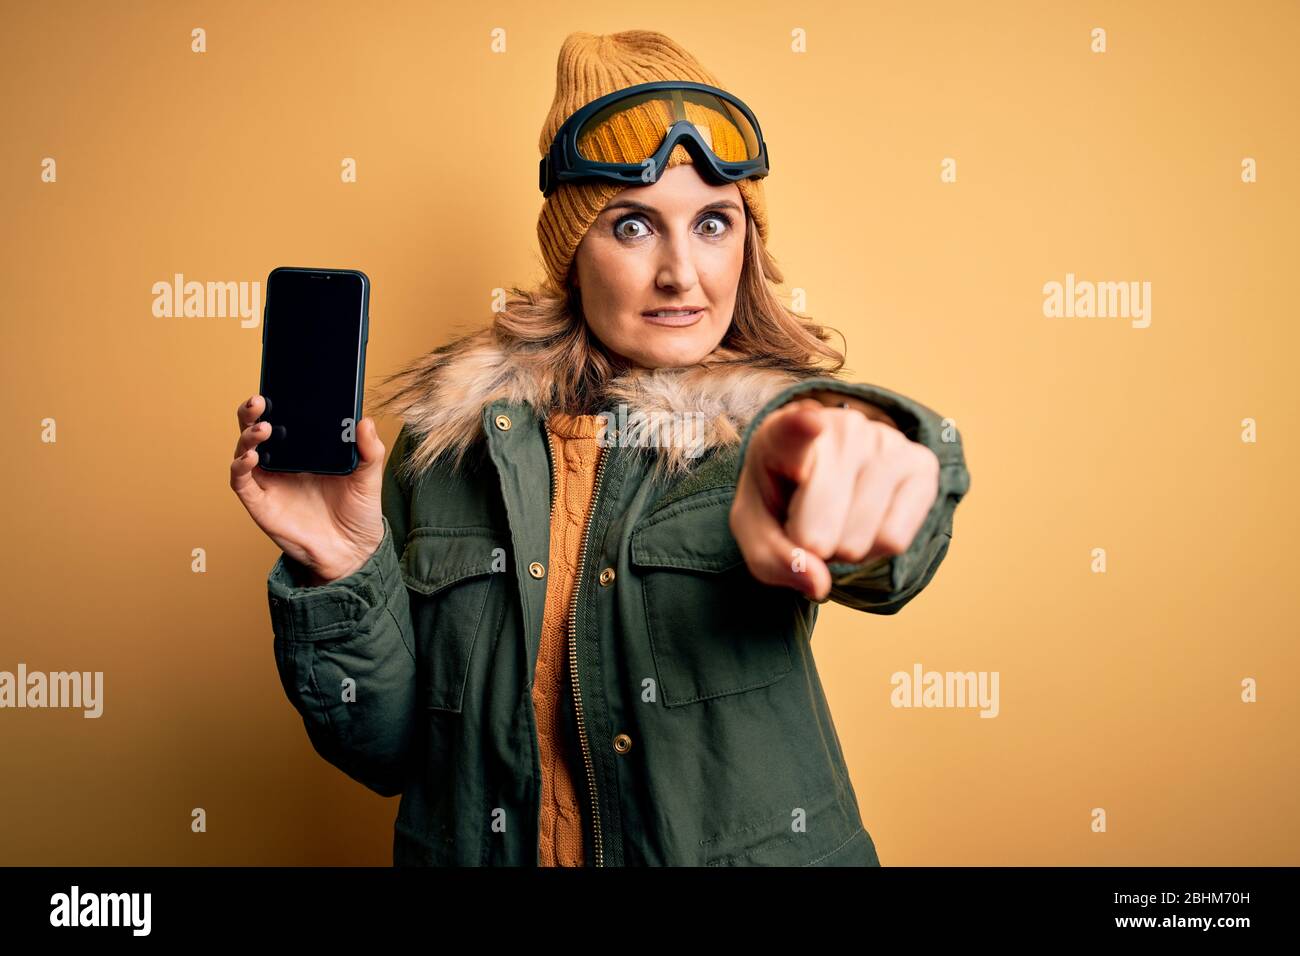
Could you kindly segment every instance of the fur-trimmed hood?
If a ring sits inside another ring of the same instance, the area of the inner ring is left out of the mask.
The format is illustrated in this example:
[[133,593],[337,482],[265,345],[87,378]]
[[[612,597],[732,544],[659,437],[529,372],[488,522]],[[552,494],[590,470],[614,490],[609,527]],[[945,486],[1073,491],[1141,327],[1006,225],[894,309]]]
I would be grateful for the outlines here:
[[[385,382],[385,394],[377,401],[380,412],[397,414],[410,431],[410,473],[416,477],[444,454],[457,464],[482,435],[482,413],[485,406],[499,400],[530,405],[542,419],[555,410],[553,400],[554,372],[524,345],[502,346],[490,326],[426,353]],[[693,462],[716,447],[739,444],[745,426],[771,397],[803,377],[794,372],[755,364],[733,363],[722,365],[630,370],[609,382],[603,407],[614,413],[613,428],[622,425],[625,433],[618,443],[641,448],[655,456],[654,468],[660,475],[678,476],[690,471]]]

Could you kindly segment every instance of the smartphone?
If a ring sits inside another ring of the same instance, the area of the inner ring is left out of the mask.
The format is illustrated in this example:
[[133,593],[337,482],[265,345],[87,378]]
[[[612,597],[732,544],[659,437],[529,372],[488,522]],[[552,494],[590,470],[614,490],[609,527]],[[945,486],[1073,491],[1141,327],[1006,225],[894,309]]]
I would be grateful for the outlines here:
[[360,464],[354,433],[362,415],[366,343],[368,339],[369,278],[359,270],[277,267],[268,275],[263,320],[263,345],[259,392],[267,403],[260,420],[272,423],[271,435],[258,445],[259,466],[268,471],[349,474]]

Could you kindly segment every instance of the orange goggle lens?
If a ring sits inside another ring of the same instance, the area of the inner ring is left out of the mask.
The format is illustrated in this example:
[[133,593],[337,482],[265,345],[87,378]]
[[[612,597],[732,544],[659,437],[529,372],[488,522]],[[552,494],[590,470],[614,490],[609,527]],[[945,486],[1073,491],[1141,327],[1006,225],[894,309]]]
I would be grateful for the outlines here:
[[718,160],[731,163],[757,159],[760,153],[759,136],[743,113],[727,100],[707,92],[671,89],[634,94],[595,113],[584,122],[575,137],[576,150],[583,159],[600,162],[640,164],[653,155],[674,123],[684,119],[692,122]]

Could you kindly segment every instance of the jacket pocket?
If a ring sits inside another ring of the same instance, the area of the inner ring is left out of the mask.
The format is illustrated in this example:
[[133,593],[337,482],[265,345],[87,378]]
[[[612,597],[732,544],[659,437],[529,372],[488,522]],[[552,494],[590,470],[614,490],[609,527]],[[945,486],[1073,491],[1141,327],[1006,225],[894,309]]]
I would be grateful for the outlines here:
[[415,527],[409,532],[400,564],[403,578],[410,595],[410,608],[414,637],[420,698],[426,707],[460,713],[472,653],[480,639],[495,637],[504,603],[502,596],[509,562],[507,540],[493,529],[484,527],[454,528]]
[[[728,830],[701,841],[706,866],[879,866],[874,842],[864,828],[852,788],[840,789],[836,788],[816,795],[798,807],[779,806],[771,816],[746,826]],[[797,816],[802,818],[799,828],[794,825]]]
[[792,637],[796,624],[798,594],[791,589],[774,587],[758,582],[750,573],[728,524],[734,489],[715,489],[682,499],[641,521],[631,535],[631,563],[637,568],[641,582],[648,638],[658,678],[660,697],[667,708],[749,691],[773,684],[793,670]]

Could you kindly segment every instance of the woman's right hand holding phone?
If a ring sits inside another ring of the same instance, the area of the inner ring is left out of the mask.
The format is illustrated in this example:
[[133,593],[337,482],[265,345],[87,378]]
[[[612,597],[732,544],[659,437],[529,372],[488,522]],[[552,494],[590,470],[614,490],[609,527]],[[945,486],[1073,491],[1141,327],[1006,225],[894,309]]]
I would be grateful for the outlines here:
[[348,475],[275,472],[260,469],[257,446],[271,435],[271,423],[257,421],[265,406],[264,396],[255,395],[239,407],[237,414],[240,431],[230,471],[230,485],[256,523],[285,553],[308,568],[311,576],[310,585],[326,584],[355,572],[374,554],[383,539],[381,492],[385,451],[373,419],[365,416],[357,425],[356,436],[360,464]]

